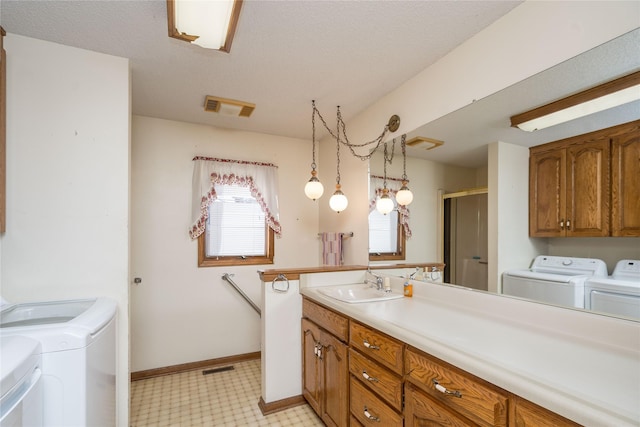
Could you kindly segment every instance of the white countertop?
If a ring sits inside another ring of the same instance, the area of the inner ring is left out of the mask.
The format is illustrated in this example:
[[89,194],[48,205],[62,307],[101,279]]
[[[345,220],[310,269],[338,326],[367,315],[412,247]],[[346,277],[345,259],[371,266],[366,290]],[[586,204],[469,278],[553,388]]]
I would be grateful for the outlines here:
[[[453,286],[414,281],[414,297],[388,301],[353,304],[345,303],[318,293],[317,286],[300,288],[301,294],[392,336],[515,394],[586,426],[640,426],[640,323],[581,311],[555,307]],[[392,287],[402,286],[400,279],[393,278]]]

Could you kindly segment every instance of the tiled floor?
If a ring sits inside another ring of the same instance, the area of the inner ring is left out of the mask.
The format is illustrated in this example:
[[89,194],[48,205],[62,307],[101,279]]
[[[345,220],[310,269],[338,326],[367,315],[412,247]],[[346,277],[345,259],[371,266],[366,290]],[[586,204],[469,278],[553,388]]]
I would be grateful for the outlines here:
[[157,426],[178,426],[182,427],[199,426],[270,426],[279,427],[320,426],[324,425],[308,405],[303,405],[269,415],[264,417],[258,407],[261,391],[260,359],[236,364],[232,370],[203,375],[202,370],[192,371],[143,380],[133,381],[131,385],[131,410],[130,415],[132,427]]

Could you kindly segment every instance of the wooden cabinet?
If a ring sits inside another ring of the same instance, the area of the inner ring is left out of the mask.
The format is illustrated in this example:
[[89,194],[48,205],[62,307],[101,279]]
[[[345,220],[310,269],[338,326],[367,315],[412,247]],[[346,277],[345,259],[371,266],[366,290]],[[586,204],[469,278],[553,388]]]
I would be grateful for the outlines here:
[[523,399],[515,397],[514,400],[512,422],[510,424],[514,427],[578,427],[578,424]]
[[640,236],[640,224],[639,201],[640,193],[638,157],[639,121],[531,148],[529,170],[529,233],[531,237],[573,237]]
[[303,396],[327,426],[360,426],[418,427],[447,426],[451,427],[476,426],[491,427],[576,427],[578,424],[511,393],[386,334],[316,303],[305,297],[303,303],[302,336]]
[[599,138],[599,139],[568,147],[543,151],[532,151],[530,159],[530,236],[549,237],[605,236],[609,234],[609,138]]
[[[348,366],[348,350],[346,342],[348,320],[336,313],[305,299],[303,303],[302,336],[303,386],[303,396],[327,426],[347,426],[349,413],[348,404],[349,389]],[[341,335],[335,336],[332,331]]]
[[407,349],[406,354],[406,360],[405,365],[407,380],[427,394],[434,401],[460,416],[468,419],[476,424],[484,426],[507,426],[508,409],[508,398],[506,393],[494,386],[482,380],[415,349]]
[[611,166],[611,236],[640,236],[640,124],[630,128],[628,132],[613,138],[612,143]]
[[351,415],[364,425],[376,423],[387,426],[403,426],[403,364],[404,344],[397,340],[358,322],[350,321],[350,330],[349,369],[351,374],[350,393],[350,407]]

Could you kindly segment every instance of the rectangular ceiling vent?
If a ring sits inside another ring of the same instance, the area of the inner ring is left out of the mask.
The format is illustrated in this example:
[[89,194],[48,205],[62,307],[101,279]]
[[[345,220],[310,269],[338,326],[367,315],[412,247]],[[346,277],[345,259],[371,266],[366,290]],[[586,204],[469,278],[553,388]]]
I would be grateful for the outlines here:
[[417,136],[412,138],[406,142],[407,146],[424,148],[426,150],[430,150],[434,148],[438,147],[444,144],[444,141],[442,141],[425,137]]
[[228,116],[243,117],[249,117],[255,109],[255,105],[247,102],[211,96],[206,96],[204,107],[205,111],[217,113]]

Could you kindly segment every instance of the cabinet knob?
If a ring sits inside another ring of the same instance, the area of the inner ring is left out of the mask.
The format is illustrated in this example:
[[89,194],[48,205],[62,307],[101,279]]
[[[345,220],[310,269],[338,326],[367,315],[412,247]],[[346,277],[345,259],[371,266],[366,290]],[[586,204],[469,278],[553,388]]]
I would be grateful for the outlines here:
[[457,390],[453,391],[447,389],[439,383],[436,379],[432,379],[432,381],[436,389],[437,390],[442,393],[448,395],[455,397],[462,398],[462,394],[458,391]]
[[368,373],[364,370],[363,369],[362,374],[363,378],[370,382],[379,382],[379,380],[378,379],[367,374]]
[[560,222],[560,229],[563,230],[564,228],[564,219],[561,219]]

